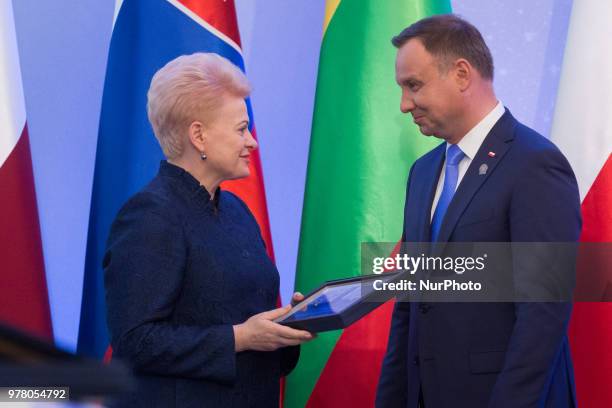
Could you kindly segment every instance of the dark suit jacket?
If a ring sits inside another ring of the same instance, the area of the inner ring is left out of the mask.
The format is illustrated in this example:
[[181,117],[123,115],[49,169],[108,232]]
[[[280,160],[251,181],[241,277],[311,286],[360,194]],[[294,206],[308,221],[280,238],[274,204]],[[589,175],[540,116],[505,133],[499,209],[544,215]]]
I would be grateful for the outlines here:
[[[566,330],[572,307],[566,303],[419,303],[397,302],[393,314],[388,346],[377,391],[376,407],[417,407],[420,388],[426,408],[531,407],[575,407],[573,373]],[[550,141],[517,122],[507,110],[487,136],[457,189],[440,230],[439,242],[577,242],[581,225],[579,195],[574,175],[566,159]],[[405,204],[404,239],[408,242],[430,242],[430,211],[445,155],[445,142],[416,161],[410,171]],[[478,170],[482,163],[488,164],[487,175],[479,175]],[[495,157],[489,157],[488,151],[495,152]]]
[[108,324],[115,358],[123,359],[132,366],[136,375],[138,388],[134,393],[117,402],[122,407],[278,407],[280,376],[288,373],[296,364],[299,351],[296,347],[270,352],[247,351],[236,353],[232,325],[244,322],[252,315],[275,308],[279,291],[279,274],[267,255],[257,223],[244,203],[232,193],[219,190],[214,201],[191,175],[178,167],[162,161],[159,173],[148,186],[129,200],[120,211],[112,226],[104,261]]

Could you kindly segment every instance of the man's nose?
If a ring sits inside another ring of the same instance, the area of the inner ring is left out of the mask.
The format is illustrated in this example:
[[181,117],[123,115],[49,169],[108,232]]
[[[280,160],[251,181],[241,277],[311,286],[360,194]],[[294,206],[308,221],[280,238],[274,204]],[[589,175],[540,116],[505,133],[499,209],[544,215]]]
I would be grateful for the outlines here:
[[400,108],[401,112],[406,113],[408,113],[415,109],[415,105],[413,99],[406,93],[405,92],[402,96],[400,103]]

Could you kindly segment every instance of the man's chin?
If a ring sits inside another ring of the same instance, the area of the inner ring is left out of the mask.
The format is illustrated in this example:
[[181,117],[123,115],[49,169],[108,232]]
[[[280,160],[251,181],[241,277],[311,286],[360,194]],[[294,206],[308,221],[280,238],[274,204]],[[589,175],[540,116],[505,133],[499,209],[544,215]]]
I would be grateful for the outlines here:
[[447,140],[442,136],[441,136],[434,131],[433,129],[422,126],[420,126],[419,129],[420,133],[425,136],[430,137],[432,136],[437,138]]
[[421,133],[425,136],[431,136],[433,135],[433,131],[427,127],[419,126],[419,129]]

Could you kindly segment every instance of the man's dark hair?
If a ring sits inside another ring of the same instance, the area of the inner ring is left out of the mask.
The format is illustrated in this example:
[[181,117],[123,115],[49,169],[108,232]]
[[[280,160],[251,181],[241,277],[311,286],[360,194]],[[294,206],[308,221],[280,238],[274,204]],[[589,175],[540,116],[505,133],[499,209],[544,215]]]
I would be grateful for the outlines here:
[[438,15],[422,19],[406,28],[399,34],[392,39],[392,43],[395,47],[399,48],[413,38],[419,39],[429,53],[439,60],[441,70],[446,70],[456,58],[465,58],[471,65],[475,67],[483,78],[492,80],[494,70],[492,57],[490,51],[478,29],[464,19],[452,14]]

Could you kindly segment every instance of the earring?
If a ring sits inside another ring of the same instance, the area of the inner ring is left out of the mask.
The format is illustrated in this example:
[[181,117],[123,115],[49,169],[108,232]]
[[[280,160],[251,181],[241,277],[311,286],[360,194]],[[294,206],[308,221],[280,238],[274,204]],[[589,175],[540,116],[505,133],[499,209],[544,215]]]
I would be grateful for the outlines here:
[[207,158],[206,154],[203,152],[201,152],[201,160],[206,160]]

